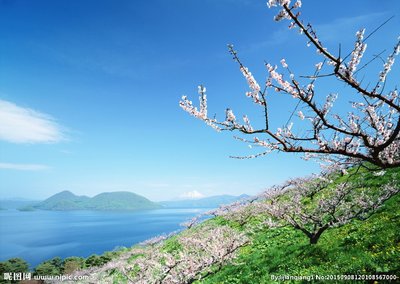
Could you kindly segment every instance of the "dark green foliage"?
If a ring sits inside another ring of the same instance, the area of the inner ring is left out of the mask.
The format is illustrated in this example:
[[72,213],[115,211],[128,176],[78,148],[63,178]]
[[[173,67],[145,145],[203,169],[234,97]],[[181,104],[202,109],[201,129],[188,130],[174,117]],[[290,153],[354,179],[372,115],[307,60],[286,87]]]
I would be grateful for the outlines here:
[[[29,267],[28,263],[24,260],[20,258],[13,258],[3,262],[0,262],[0,283],[9,283],[11,282],[4,280],[4,273],[24,273],[29,271]],[[16,281],[12,281],[11,283],[17,283],[16,282]]]
[[84,268],[85,263],[85,259],[80,257],[67,257],[63,262],[63,274],[70,274],[73,272],[82,268]]
[[[39,264],[33,271],[33,275],[55,275],[70,274],[77,270],[83,269],[89,267],[100,266],[118,257],[122,253],[127,250],[127,248],[121,247],[113,251],[106,252],[102,255],[92,255],[87,258],[78,257],[74,256],[66,258],[63,261],[60,257],[56,257],[50,260],[45,261]],[[29,267],[28,263],[24,260],[19,258],[14,258],[8,260],[4,262],[0,262],[0,283],[10,283],[2,281],[3,277],[3,273],[11,272],[12,273],[29,272]]]
[[56,257],[52,259],[44,262],[38,265],[34,270],[34,274],[37,275],[58,275],[62,274],[63,268],[63,262],[61,258],[60,257]]
[[56,267],[52,264],[49,262],[45,262],[40,264],[34,269],[34,275],[59,275],[60,273],[60,269]]
[[103,255],[99,256],[99,255],[94,254],[90,256],[85,260],[85,263],[86,267],[94,267],[103,265],[108,262],[112,259],[111,257],[107,255]]

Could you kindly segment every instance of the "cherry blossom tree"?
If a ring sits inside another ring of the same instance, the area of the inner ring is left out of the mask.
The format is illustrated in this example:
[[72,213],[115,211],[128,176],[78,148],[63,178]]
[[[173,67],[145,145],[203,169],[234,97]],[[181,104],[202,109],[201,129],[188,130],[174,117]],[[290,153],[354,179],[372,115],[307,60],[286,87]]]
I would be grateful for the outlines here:
[[391,197],[399,192],[400,187],[393,182],[385,185],[380,190],[374,191],[358,183],[346,182],[334,185],[330,179],[319,175],[317,178],[300,178],[291,180],[284,185],[281,189],[285,188],[285,195],[277,195],[269,199],[263,204],[266,212],[278,219],[283,220],[292,227],[302,232],[309,238],[310,244],[316,244],[323,232],[332,227],[339,227],[344,225],[355,219],[364,220],[371,216],[383,203]]
[[[221,268],[225,263],[234,259],[239,248],[249,243],[249,238],[243,233],[226,226],[219,226],[202,224],[197,227],[174,236],[174,240],[169,236],[162,236],[154,238],[131,250],[117,259],[109,262],[101,267],[93,268],[74,272],[73,276],[77,278],[82,278],[85,276],[90,276],[90,283],[136,283],[140,284],[155,283],[191,283]],[[172,248],[168,249],[166,241],[173,243]],[[77,283],[66,281],[62,283]],[[85,284],[89,281],[81,281]]]
[[[205,213],[223,217],[228,220],[236,222],[245,227],[251,218],[260,217],[262,221],[256,229],[271,228],[290,226],[302,232],[309,238],[310,244],[316,244],[323,233],[329,228],[342,226],[355,219],[364,220],[368,218],[387,200],[400,191],[400,186],[395,182],[399,180],[394,176],[388,177],[393,181],[373,190],[370,185],[364,184],[360,181],[350,181],[349,177],[346,182],[338,183],[333,181],[338,175],[334,173],[323,173],[309,177],[292,179],[280,185],[273,186],[257,196],[252,198],[221,207],[211,212]],[[250,231],[254,229],[250,225],[246,230]],[[377,175],[386,174],[377,171]]]
[[[381,71],[376,74],[376,83],[365,83],[359,77],[359,71],[368,66],[369,62],[360,67],[361,62],[367,47],[366,40],[371,36],[365,36],[365,28],[357,31],[353,50],[346,57],[340,48],[336,53],[327,49],[321,41],[312,25],[304,23],[300,16],[301,0],[291,4],[291,0],[269,0],[267,4],[269,8],[278,7],[279,11],[275,17],[275,21],[290,20],[289,28],[297,30],[307,40],[307,45],[314,47],[321,59],[315,65],[313,74],[309,76],[296,76],[285,59],[281,59],[282,71],[275,64],[265,63],[268,76],[264,85],[259,85],[252,73],[242,63],[232,45],[229,45],[229,50],[246,80],[250,90],[246,94],[263,114],[264,120],[260,128],[252,125],[248,116],[244,114],[242,123],[230,108],[226,109],[224,121],[208,116],[206,90],[205,86],[199,86],[200,108],[195,107],[187,97],[183,95],[180,105],[184,110],[218,131],[226,130],[239,132],[252,138],[238,138],[244,142],[264,148],[263,152],[254,155],[236,158],[252,158],[278,151],[304,154],[304,158],[317,158],[325,164],[341,166],[364,162],[368,162],[380,168],[391,168],[400,166],[400,107],[397,87],[389,88],[386,83],[389,73],[400,50],[400,36],[384,62]],[[276,130],[270,129],[269,104],[267,91],[291,96],[297,104],[291,116],[286,124]],[[323,79],[335,80],[350,87],[357,94],[348,98],[349,108],[346,115],[335,113],[333,107],[339,95],[333,91],[323,98],[316,88],[316,82]],[[291,120],[296,117],[302,127],[301,131],[295,129]]]

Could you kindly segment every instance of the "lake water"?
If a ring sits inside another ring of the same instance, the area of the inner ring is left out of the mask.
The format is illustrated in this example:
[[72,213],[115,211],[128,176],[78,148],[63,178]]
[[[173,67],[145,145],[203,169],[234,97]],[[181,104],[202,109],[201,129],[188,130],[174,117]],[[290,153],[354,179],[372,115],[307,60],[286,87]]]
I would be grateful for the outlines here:
[[158,209],[152,210],[128,212],[80,211],[41,211],[22,212],[15,210],[8,210],[0,211],[0,261],[15,257],[20,257],[24,259],[33,267],[45,260],[58,256],[62,258],[73,256],[87,257],[94,253],[101,254],[106,251],[110,251],[119,246],[129,247],[140,242],[163,233],[168,233],[182,228],[179,224],[201,213],[207,209]]

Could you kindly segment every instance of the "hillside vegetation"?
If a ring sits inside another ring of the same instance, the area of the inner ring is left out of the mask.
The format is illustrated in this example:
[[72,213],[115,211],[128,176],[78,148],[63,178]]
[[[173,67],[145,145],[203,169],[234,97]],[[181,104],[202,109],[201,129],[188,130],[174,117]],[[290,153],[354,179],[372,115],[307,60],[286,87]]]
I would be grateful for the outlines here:
[[[316,244],[311,244],[305,233],[284,221],[278,219],[261,210],[259,204],[268,204],[268,200],[235,204],[222,209],[223,213],[209,212],[217,216],[200,223],[174,236],[162,236],[149,240],[144,244],[120,251],[112,255],[109,260],[98,263],[91,267],[83,262],[81,269],[72,273],[73,276],[86,277],[99,283],[237,283],[281,283],[280,275],[305,278],[293,278],[288,282],[306,282],[318,276],[341,275],[355,275],[361,277],[368,275],[377,275],[381,277],[400,276],[400,235],[398,231],[400,224],[400,194],[391,195],[379,208],[373,209],[376,213],[369,212],[360,219],[355,218],[347,223],[328,228],[321,236]],[[350,170],[348,175],[336,176],[329,187],[323,189],[318,195],[327,196],[342,182],[362,183],[364,188],[373,196],[379,196],[389,183],[398,187],[400,183],[400,169],[396,168],[381,172],[370,172],[364,169]],[[303,203],[310,208],[317,208],[317,197],[303,199]],[[289,193],[283,193],[279,199],[289,199]],[[356,191],[360,194],[364,194],[359,187]],[[88,279],[78,283],[90,283]],[[366,280],[357,283],[371,282]]]
[[[400,277],[400,197],[398,193],[390,199],[369,218],[363,221],[355,220],[341,227],[328,229],[316,245],[310,245],[306,236],[301,232],[290,227],[285,227],[261,231],[252,235],[252,244],[242,248],[237,258],[234,262],[223,267],[218,271],[196,283],[279,283],[278,279],[273,278],[281,275],[304,276],[314,277],[318,275],[396,275]],[[389,171],[384,177],[378,177],[365,173],[358,175],[362,178],[376,190],[380,189],[383,184],[389,182],[389,176],[397,171],[397,185],[400,185],[399,169]],[[356,281],[360,283],[367,282],[372,283],[372,281]],[[307,283],[307,278],[299,281]],[[377,281],[382,284],[388,281]],[[300,283],[294,279],[292,282]]]

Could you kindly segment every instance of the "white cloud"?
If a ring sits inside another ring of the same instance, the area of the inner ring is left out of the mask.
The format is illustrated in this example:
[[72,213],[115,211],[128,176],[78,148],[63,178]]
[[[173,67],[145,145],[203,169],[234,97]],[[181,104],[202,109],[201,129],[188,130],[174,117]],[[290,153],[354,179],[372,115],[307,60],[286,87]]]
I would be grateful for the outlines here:
[[0,99],[0,140],[15,143],[53,143],[61,141],[65,138],[60,126],[57,124],[51,116],[47,115],[31,109],[18,106],[16,104]]
[[186,192],[180,195],[180,198],[185,199],[197,199],[205,197],[206,196],[201,193],[195,190],[192,191]]
[[[337,42],[339,39],[342,43],[344,39],[353,43],[355,39],[355,33],[368,24],[375,23],[372,27],[373,29],[369,30],[367,28],[366,34],[371,31],[385,20],[388,13],[384,12],[373,13],[350,17],[339,18],[327,23],[314,25],[315,31],[323,43],[328,42]],[[247,51],[252,52],[256,50],[263,49],[284,44],[288,41],[294,38],[298,29],[289,30],[285,24],[282,28],[277,25],[272,33],[271,32],[266,40],[258,42],[252,42],[246,47]]]
[[5,163],[0,163],[0,169],[13,170],[32,171],[37,171],[49,169],[49,167],[45,165],[37,164],[23,164]]
[[[321,37],[322,41],[331,41],[335,42],[339,40],[339,39],[343,41],[344,39],[354,41],[355,39],[355,34],[359,29],[363,28],[368,24],[376,21],[380,24],[386,19],[385,17],[387,13],[381,12],[374,13],[366,14],[352,17],[340,18],[336,19],[332,22],[318,25],[316,25],[316,30],[319,37]],[[373,30],[367,30],[366,33],[370,32]],[[373,26],[374,28],[377,26]]]

